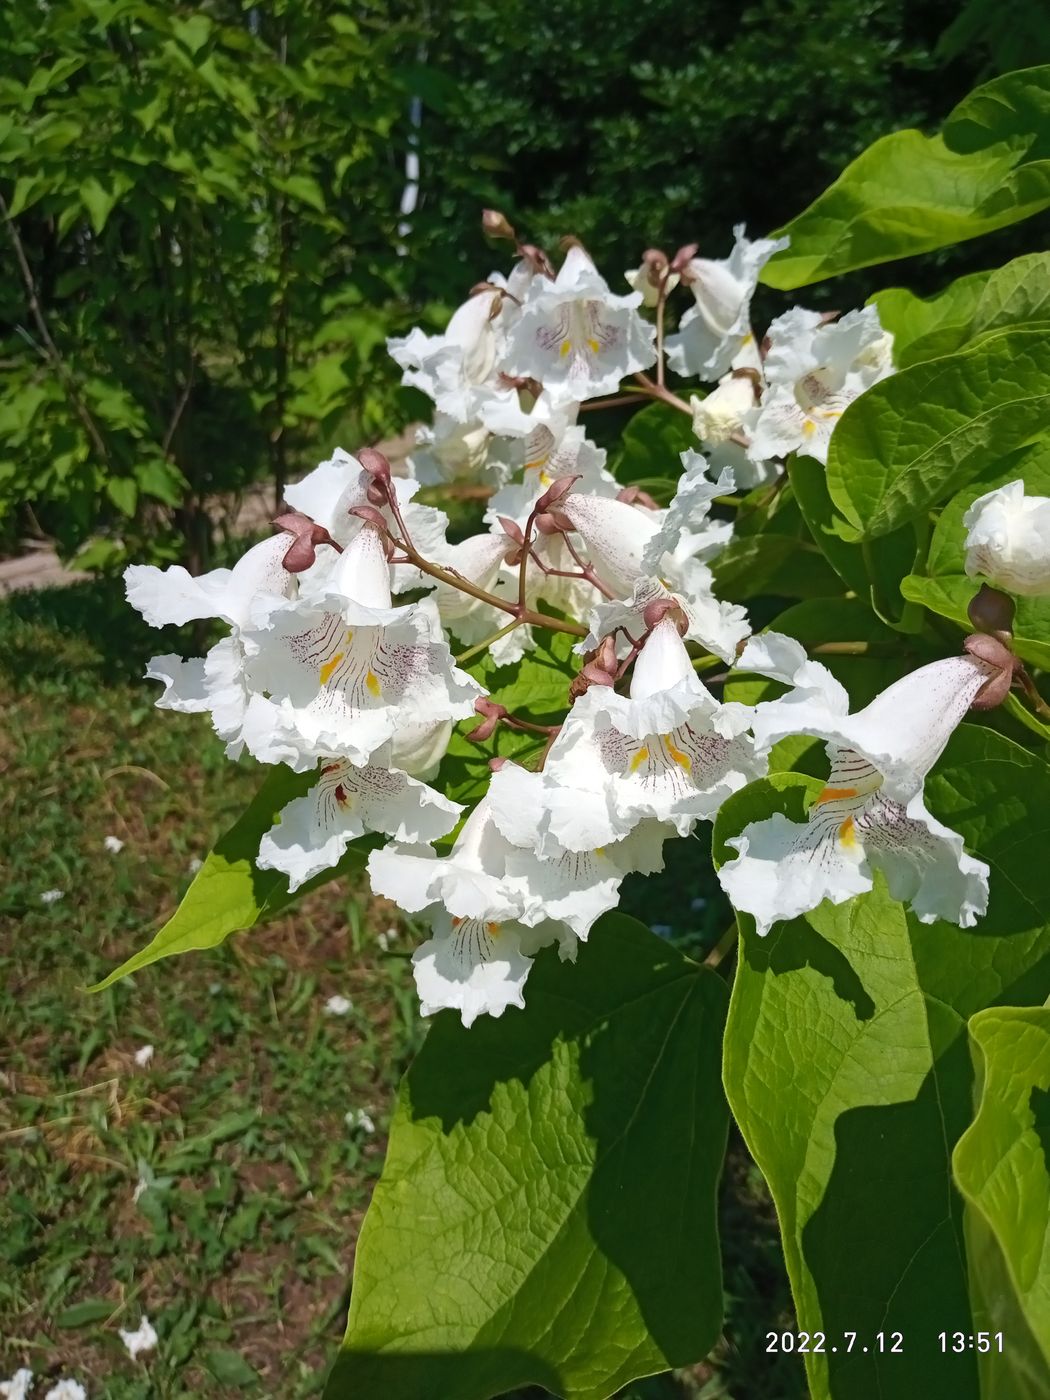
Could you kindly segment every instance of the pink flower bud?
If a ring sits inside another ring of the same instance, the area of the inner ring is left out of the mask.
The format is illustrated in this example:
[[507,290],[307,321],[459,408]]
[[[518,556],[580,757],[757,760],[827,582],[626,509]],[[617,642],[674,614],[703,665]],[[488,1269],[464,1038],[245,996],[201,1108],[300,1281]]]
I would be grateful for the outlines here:
[[558,512],[545,512],[538,515],[535,520],[536,527],[541,533],[546,535],[563,534],[571,531],[575,528],[566,516]]
[[273,523],[280,529],[295,537],[282,559],[283,567],[290,573],[304,572],[316,561],[316,547],[320,544],[330,544],[339,549],[326,528],[317,524],[304,514],[292,511],[275,517]]
[[554,280],[555,274],[551,263],[544,251],[534,244],[518,244],[518,253],[531,267],[533,271]]
[[492,736],[501,721],[508,713],[505,707],[496,703],[484,696],[475,701],[475,711],[484,717],[482,723],[467,733],[465,737],[474,742],[484,742]]
[[387,523],[378,510],[371,506],[358,506],[349,509],[348,514],[357,517],[374,526],[385,535],[388,529]]
[[689,280],[686,274],[686,270],[688,265],[696,255],[699,246],[696,242],[680,247],[671,261],[670,267],[672,272],[680,274],[684,280]]
[[963,643],[965,652],[996,669],[973,700],[971,708],[980,711],[988,710],[999,706],[1009,693],[1015,676],[1022,669],[1020,660],[996,637],[983,633],[968,636]]
[[538,512],[547,512],[572,489],[575,482],[580,479],[580,474],[560,477],[554,481],[538,499],[534,508]]
[[504,516],[498,516],[498,522],[506,535],[520,545],[524,545],[524,535],[519,525],[513,520]]
[[651,495],[635,485],[630,485],[621,489],[617,494],[618,500],[631,505],[638,505],[653,510],[661,509],[658,504]]
[[389,504],[389,497],[386,484],[374,478],[366,487],[366,498],[374,507],[381,508]]
[[979,632],[990,634],[1005,642],[1012,633],[1015,609],[1015,601],[1006,594],[983,584],[968,606],[968,615],[972,624]]
[[379,480],[390,481],[390,467],[389,462],[385,455],[372,447],[361,448],[356,455],[360,466],[367,472]]

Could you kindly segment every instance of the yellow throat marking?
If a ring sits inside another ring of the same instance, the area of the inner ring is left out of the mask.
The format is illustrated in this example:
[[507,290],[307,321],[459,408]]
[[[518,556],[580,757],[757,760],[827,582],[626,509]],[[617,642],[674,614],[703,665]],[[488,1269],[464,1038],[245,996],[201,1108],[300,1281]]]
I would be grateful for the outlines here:
[[337,653],[320,666],[320,681],[321,685],[326,685],[344,658],[346,653],[341,651]]

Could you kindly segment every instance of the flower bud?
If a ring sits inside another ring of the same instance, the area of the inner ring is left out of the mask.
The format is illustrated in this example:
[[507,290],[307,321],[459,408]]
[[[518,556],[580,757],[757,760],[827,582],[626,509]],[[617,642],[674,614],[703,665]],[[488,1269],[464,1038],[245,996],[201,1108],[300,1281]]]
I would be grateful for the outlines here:
[[580,474],[558,477],[538,499],[534,508],[539,513],[547,512],[570,491],[575,482],[580,479]]
[[635,505],[654,510],[660,510],[659,505],[649,493],[634,485],[623,487],[617,494],[616,499],[631,505]]
[[972,635],[966,638],[963,645],[966,652],[996,669],[972,701],[971,708],[980,711],[993,709],[1003,702],[1011,689],[1014,677],[1021,669],[1021,662],[998,638],[983,633]]
[[543,535],[565,534],[575,528],[567,517],[560,512],[543,512],[535,517],[535,526]]
[[977,631],[997,637],[1005,643],[1012,634],[1015,606],[1014,600],[1007,595],[984,584],[968,605],[968,618]]
[[519,244],[517,250],[522,259],[527,262],[534,272],[543,275],[553,281],[555,276],[551,262],[542,249],[532,244]]
[[486,208],[482,212],[482,229],[484,234],[493,239],[506,239],[512,241],[516,241],[516,234],[512,226],[507,219],[500,211]]
[[475,702],[475,710],[484,717],[482,723],[466,734],[466,738],[475,742],[483,742],[489,739],[495,731],[501,721],[508,713],[507,709],[485,697],[480,697]]
[[389,481],[391,475],[389,462],[383,453],[372,447],[367,447],[360,450],[357,454],[357,460],[363,469],[378,480]]
[[519,545],[524,545],[524,535],[519,525],[513,520],[508,517],[502,516],[498,516],[498,522],[505,534],[516,543]]
[[677,599],[673,597],[653,599],[643,610],[643,619],[647,631],[651,631],[662,621],[668,617],[682,637],[686,636],[689,626],[688,619]]
[[612,687],[615,683],[620,670],[613,636],[604,637],[596,650],[589,654],[584,665],[579,673],[570,684],[569,693],[571,699],[575,700],[585,693],[593,685]]
[[315,562],[317,544],[330,544],[338,548],[326,528],[317,524],[304,514],[292,511],[274,518],[273,525],[295,537],[282,559],[284,569],[290,573],[303,572]]
[[1050,497],[1026,496],[1023,480],[1018,479],[976,499],[962,519],[967,532],[965,543],[965,569],[969,576],[982,575],[996,585],[1022,596],[1050,595]]
[[682,276],[682,280],[688,282],[690,278],[687,272],[688,265],[697,254],[699,245],[695,243],[690,243],[679,248],[670,263],[671,271],[678,273]]

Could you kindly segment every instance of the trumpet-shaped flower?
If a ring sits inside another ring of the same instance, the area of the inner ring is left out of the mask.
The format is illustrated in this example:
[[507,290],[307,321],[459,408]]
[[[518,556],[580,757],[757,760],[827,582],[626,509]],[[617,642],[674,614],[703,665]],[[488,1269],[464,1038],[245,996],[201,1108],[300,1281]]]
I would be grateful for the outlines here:
[[369,831],[381,832],[400,842],[430,842],[438,839],[454,828],[463,807],[390,765],[389,747],[378,751],[367,765],[356,765],[338,757],[323,763],[316,782],[305,796],[294,799],[282,809],[274,826],[262,838],[256,865],[287,874],[290,893],[318,873],[337,864],[351,841]]
[[492,432],[478,419],[463,422],[440,412],[435,414],[432,425],[419,427],[416,435],[417,447],[408,460],[413,479],[424,485],[479,481],[493,474],[489,469],[494,467],[498,479],[503,479],[510,469],[510,464],[490,459]]
[[402,383],[419,389],[431,398],[440,412],[464,424],[477,418],[479,407],[494,396],[509,399],[514,393],[498,379],[499,362],[504,348],[504,333],[501,323],[503,292],[497,288],[487,288],[473,294],[452,316],[443,335],[427,335],[416,327],[404,338],[391,338],[388,342],[389,353],[403,371]]
[[[488,592],[512,602],[517,597],[517,570],[506,565],[506,558],[518,546],[502,530],[495,528],[489,533],[473,536],[445,549],[435,562]],[[441,619],[452,635],[468,644],[478,643],[495,633],[510,620],[506,612],[450,584],[439,581],[433,595]],[[489,650],[497,666],[516,662],[532,644],[531,629],[521,626],[492,644]]]
[[329,574],[325,589],[309,599],[264,599],[242,636],[246,652],[245,672],[250,695],[241,734],[250,752],[262,762],[285,762],[299,771],[335,753],[361,766],[403,726],[466,718],[482,688],[453,665],[434,602],[429,599],[402,607],[390,607],[389,569],[377,530],[368,525],[355,536]]
[[625,271],[624,278],[633,291],[641,295],[643,306],[650,309],[657,307],[660,297],[661,285],[665,285],[665,295],[669,295],[681,281],[679,273],[664,273],[660,268],[666,268],[666,264],[657,265],[656,271],[650,262],[644,261],[638,268]]
[[592,851],[627,837],[644,819],[669,824],[685,836],[699,819],[711,819],[728,795],[765,771],[765,760],[748,733],[752,712],[738,704],[720,705],[697,678],[685,647],[673,623],[666,618],[655,626],[635,664],[628,698],[609,687],[594,685],[578,698],[549,751],[541,774],[530,774],[509,766],[494,775],[490,789],[496,825],[512,840],[530,839],[540,855],[549,858],[568,851]]
[[[338,545],[347,546],[365,523],[350,511],[369,504],[368,489],[374,480],[353,456],[338,448],[330,459],[325,460],[298,482],[286,486],[285,497],[288,504],[324,528]],[[439,509],[418,504],[413,500],[422,482],[410,478],[394,477],[392,483],[400,515],[416,546],[425,557],[430,558],[443,547],[449,518]],[[396,564],[391,572],[391,585],[394,593],[430,584],[413,565]],[[380,514],[397,535],[400,531],[388,506],[378,507]],[[308,585],[321,571],[310,570],[303,580]]]
[[557,478],[571,475],[579,477],[577,489],[603,495],[615,495],[620,486],[604,468],[606,453],[591,442],[576,421],[579,404],[554,405],[544,392],[527,413],[518,406],[502,407],[488,415],[488,422],[509,448],[517,448],[517,466],[523,479],[506,485],[490,500],[485,519],[494,523],[502,516],[515,520],[522,528],[537,499]]
[[680,454],[684,470],[678,481],[675,494],[657,529],[646,542],[642,555],[642,569],[654,577],[673,568],[676,562],[694,559],[705,561],[715,556],[728,544],[733,532],[732,521],[711,520],[708,513],[717,497],[731,495],[736,485],[732,469],[724,469],[714,482],[707,476],[708,462],[698,453],[688,450]]
[[773,461],[753,461],[749,454],[747,430],[760,396],[759,380],[754,375],[733,373],[723,377],[716,388],[703,399],[693,396],[690,400],[693,416],[693,431],[703,446],[712,474],[728,469],[733,472],[736,486],[747,490],[775,479],[781,469]]
[[578,246],[571,247],[555,280],[542,275],[535,277],[520,313],[509,333],[504,366],[511,373],[537,379],[555,405],[576,402],[614,391],[624,376],[654,363],[654,329],[637,314],[641,294],[613,295],[586,252]]
[[670,367],[677,373],[713,381],[729,371],[734,361],[753,339],[750,326],[750,302],[762,268],[772,255],[788,246],[788,239],[750,241],[744,236],[745,228],[743,224],[734,227],[734,248],[725,260],[692,259],[683,275],[693,291],[696,304],[682,316],[679,333],[667,339],[667,356]]
[[826,463],[831,436],[845,409],[864,391],[893,372],[891,353],[892,340],[880,325],[877,308],[871,305],[828,323],[819,313],[796,307],[773,321],[769,329],[769,349],[763,366],[768,385],[749,422],[751,441],[749,454],[756,463],[798,451]]
[[819,663],[808,661],[800,645],[790,639],[767,634],[753,639],[740,657],[740,666],[772,676],[794,687],[782,699],[759,705],[753,727],[761,744],[795,733],[824,739],[830,764],[829,780],[812,804],[807,823],[792,822],[781,813],[749,825],[729,843],[739,854],[719,870],[720,881],[736,908],[753,916],[759,933],[765,935],[776,921],[802,915],[826,900],[838,904],[872,888],[874,868],[882,870],[893,898],[908,902],[922,923],[944,919],[968,928],[987,907],[988,866],[964,853],[962,837],[937,821],[924,807],[924,780],[975,697],[993,673],[993,667],[969,655],[928,664],[891,685],[870,704],[851,716],[846,692]]
[[1025,596],[1040,596],[1050,593],[1050,498],[1025,495],[1024,481],[1017,480],[975,499],[962,520],[967,531],[965,569],[969,576],[982,575],[995,585],[1012,593]]

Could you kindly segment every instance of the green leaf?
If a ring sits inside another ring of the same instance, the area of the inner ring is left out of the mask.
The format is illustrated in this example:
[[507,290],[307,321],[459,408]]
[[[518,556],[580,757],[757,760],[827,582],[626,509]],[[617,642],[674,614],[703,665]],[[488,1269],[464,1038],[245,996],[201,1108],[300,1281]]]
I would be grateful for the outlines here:
[[325,1392],[326,1400],[371,1396],[391,1400],[480,1400],[532,1382],[571,1400],[601,1400],[635,1377],[702,1359],[719,1335],[722,1307],[714,1204],[728,1125],[718,1072],[726,990],[718,975],[696,966],[628,917],[608,914],[596,925],[576,964],[561,963],[552,949],[540,954],[526,990],[527,1009],[464,1029],[452,1012],[439,1015],[401,1087],[385,1166],[358,1243],[347,1337]]
[[[766,939],[756,938],[751,921],[742,917],[740,960],[726,1034],[725,1080],[732,1110],[776,1201],[800,1328],[824,1333],[839,1351],[806,1357],[811,1393],[819,1400],[978,1400],[975,1355],[942,1355],[936,1335],[943,1330],[973,1330],[960,1198],[951,1191],[950,1152],[970,1121],[972,1074],[965,1038],[966,1018],[995,1002],[1040,1005],[1050,991],[1050,864],[1042,858],[1050,825],[1050,769],[1026,751],[989,730],[963,725],[927,784],[928,805],[990,865],[990,911],[973,929],[921,924],[888,898],[880,883],[872,894],[776,927]],[[800,821],[817,783],[798,774],[778,774],[731,797],[718,814],[713,847],[717,861],[733,855],[724,840],[776,809]],[[903,1354],[880,1355],[872,1339],[898,1331],[904,1335]],[[841,1344],[844,1332],[859,1333],[852,1353]]]
[[764,594],[789,598],[808,598],[833,596],[841,591],[842,585],[838,576],[812,542],[777,533],[735,537],[712,563],[715,591],[719,596],[741,601]]
[[[1045,1394],[1050,1387],[1050,1078],[1050,1008],[1031,1008],[1003,1007],[977,1013],[968,1024],[977,1063],[980,1092],[976,1118],[956,1146],[952,1162],[956,1184],[999,1249],[1016,1303],[1041,1353],[1042,1366],[1028,1362],[1043,1387],[1030,1394]],[[1019,1340],[1012,1329],[1008,1345],[1012,1353]],[[1008,1315],[1000,1297],[998,1316]]]
[[323,192],[317,180],[309,176],[298,175],[286,177],[273,177],[272,183],[278,189],[296,200],[306,204],[321,213],[325,212],[326,205]]
[[692,418],[662,403],[652,403],[635,413],[623,431],[620,451],[610,464],[610,469],[617,480],[624,484],[637,483],[646,478],[678,477],[681,470],[680,454],[687,449],[698,449],[699,445],[692,430]]
[[950,113],[939,135],[927,137],[912,129],[881,138],[861,154],[813,204],[777,233],[791,237],[790,246],[765,265],[761,281],[785,291],[868,266],[958,243],[1027,218],[1050,205],[1050,67],[1042,66],[1003,75],[975,90]]
[[1034,329],[1002,332],[961,353],[915,365],[875,385],[849,407],[832,436],[826,480],[833,503],[861,538],[870,539],[887,534],[966,485],[998,458],[1046,433],[1050,417],[1050,337]]
[[203,1355],[203,1363],[220,1384],[240,1389],[259,1385],[259,1375],[240,1354],[228,1348],[213,1348]]
[[1044,322],[1050,319],[1050,254],[1036,253],[1019,257],[997,270],[963,277],[933,298],[922,299],[901,288],[888,289],[869,299],[878,307],[881,323],[894,334],[894,357],[898,369],[957,350],[977,338],[1010,326]]
[[216,947],[234,932],[251,928],[265,916],[275,914],[321,884],[360,867],[373,842],[366,837],[352,844],[336,867],[315,877],[292,896],[288,893],[286,877],[275,870],[259,870],[254,863],[261,837],[273,825],[280,810],[293,799],[304,794],[315,777],[312,773],[295,774],[282,765],[271,770],[248,808],[209,853],[176,910],[147,946],[141,949],[89,990],[99,992],[126,976],[164,958],[192,950]]
[[77,1328],[102,1321],[111,1317],[120,1305],[104,1299],[87,1299],[62,1310],[55,1319],[55,1326],[66,1329]]
[[79,190],[81,201],[89,216],[93,230],[96,236],[102,233],[117,199],[117,191],[105,188],[95,176],[89,176],[82,181]]

